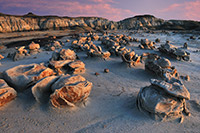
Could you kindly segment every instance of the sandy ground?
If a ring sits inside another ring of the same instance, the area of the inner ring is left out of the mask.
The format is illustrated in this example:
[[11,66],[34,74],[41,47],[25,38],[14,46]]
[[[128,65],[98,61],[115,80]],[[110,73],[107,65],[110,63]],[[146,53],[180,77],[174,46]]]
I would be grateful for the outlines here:
[[[168,34],[160,34],[162,33],[155,34],[139,33],[131,35],[140,39],[147,38],[153,41],[157,38],[161,38],[161,43],[157,44],[158,46],[168,40],[177,46],[182,46],[184,42],[188,42],[189,48],[188,50],[191,54],[191,62],[177,61],[157,51],[147,50],[140,50],[138,47],[139,43],[131,43],[130,49],[131,48],[135,49],[136,53],[140,54],[144,52],[153,52],[168,58],[177,69],[181,76],[187,74],[191,77],[191,81],[184,81],[185,85],[191,94],[191,98],[188,102],[191,113],[191,117],[185,117],[184,123],[180,124],[177,120],[166,122],[161,122],[153,120],[139,111],[136,106],[136,97],[141,87],[150,85],[149,79],[154,78],[158,78],[154,74],[144,70],[144,64],[141,64],[133,68],[129,68],[126,64],[122,63],[121,57],[111,57],[110,60],[104,60],[96,58],[87,58],[86,53],[84,52],[76,52],[80,58],[86,65],[87,72],[83,76],[94,84],[90,95],[86,103],[79,105],[75,108],[68,108],[58,109],[53,107],[49,104],[41,104],[37,103],[31,93],[30,89],[26,90],[25,92],[19,93],[16,99],[4,106],[0,108],[0,132],[46,132],[64,132],[69,133],[73,132],[82,133],[95,133],[93,132],[102,133],[108,133],[115,132],[119,133],[132,132],[142,133],[146,132],[149,133],[166,132],[175,133],[192,132],[196,133],[200,131],[200,52],[193,52],[200,48],[200,40],[186,41],[192,35],[188,34],[176,34],[172,33]],[[25,64],[47,62],[51,56],[52,52],[48,52],[44,51],[44,52],[31,56],[19,61],[14,62],[10,59],[6,58],[1,61],[0,71],[3,71],[14,66],[21,64]],[[108,73],[104,73],[103,70],[107,68],[111,71]],[[71,43],[65,43],[65,48],[69,47]],[[98,76],[94,75],[95,71],[101,74]],[[65,37],[59,40],[65,41],[68,37]],[[5,56],[9,50],[2,52]],[[95,44],[100,45],[100,42],[94,41]]]

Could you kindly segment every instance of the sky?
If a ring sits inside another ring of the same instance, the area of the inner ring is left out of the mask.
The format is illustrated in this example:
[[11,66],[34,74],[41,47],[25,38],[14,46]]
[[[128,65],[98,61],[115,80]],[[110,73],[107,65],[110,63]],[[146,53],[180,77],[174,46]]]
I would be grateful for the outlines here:
[[38,15],[50,15],[67,16],[71,17],[86,16],[94,16],[106,18],[110,20],[117,21],[122,20],[126,18],[131,17],[138,15],[150,14],[150,15],[167,20],[173,19],[184,20],[193,20],[200,21],[200,0],[0,0],[0,13],[19,15],[23,15],[29,13],[27,12],[32,12]]

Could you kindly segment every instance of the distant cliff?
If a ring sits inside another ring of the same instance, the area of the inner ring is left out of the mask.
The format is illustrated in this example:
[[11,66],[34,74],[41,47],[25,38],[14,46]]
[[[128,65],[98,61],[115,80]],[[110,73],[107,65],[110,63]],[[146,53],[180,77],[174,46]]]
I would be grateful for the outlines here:
[[20,31],[41,30],[45,30],[52,29],[54,30],[59,29],[63,29],[72,27],[77,26],[88,27],[93,29],[112,30],[118,29],[139,30],[137,29],[144,30],[149,30],[147,29],[156,30],[200,30],[200,22],[194,21],[172,20],[167,20],[160,19],[150,15],[137,16],[130,18],[128,18],[118,22],[110,21],[108,19],[97,17],[78,17],[74,18],[70,17],[46,16],[38,16],[31,13],[29,13],[23,16],[9,15],[0,13],[0,32],[15,32]]
[[54,29],[52,30],[60,29],[64,29],[69,27],[78,26],[86,26],[96,29],[94,28],[106,29],[117,29],[118,24],[115,22],[107,20],[107,19],[95,17],[82,17],[72,18],[68,17],[48,16],[37,16],[31,13],[28,14],[23,16],[16,16],[10,15],[0,14],[0,32],[9,32],[22,31],[37,30],[41,30]]
[[151,15],[140,15],[142,16],[137,16],[130,18],[128,18],[118,22],[118,23],[122,29],[130,29],[151,30],[200,30],[200,22],[196,21],[184,20],[165,20],[158,18],[155,17]]

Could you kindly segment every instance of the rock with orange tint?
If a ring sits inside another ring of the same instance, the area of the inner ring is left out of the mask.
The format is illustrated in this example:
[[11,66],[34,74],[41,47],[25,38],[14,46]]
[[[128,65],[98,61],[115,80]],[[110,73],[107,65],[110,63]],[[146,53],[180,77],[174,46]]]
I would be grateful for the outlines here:
[[28,54],[27,49],[26,51],[25,46],[20,46],[22,47],[17,48],[19,47],[16,47],[16,51],[13,53],[9,53],[7,57],[13,59],[13,61],[17,61],[22,59],[26,57],[25,56],[29,55]]
[[85,69],[86,71],[85,66],[85,65],[82,61],[78,60],[73,62],[72,62],[68,64],[69,73],[72,74],[78,74],[85,73]]
[[12,88],[8,86],[6,82],[2,79],[0,79],[0,106],[2,106],[7,103],[14,99],[15,97],[16,99],[17,93],[13,88]]
[[123,62],[127,63],[130,67],[132,67],[139,63],[140,61],[141,56],[138,56],[137,53],[136,55],[134,51],[130,51],[132,52],[128,52],[124,54],[121,54],[121,59],[122,57]]
[[47,98],[48,100],[51,92],[52,92],[51,87],[54,82],[60,77],[57,76],[48,76],[50,77],[46,77],[38,81],[32,88],[32,93],[36,100],[36,101],[41,103],[42,102],[46,100]]
[[31,55],[36,54],[39,52],[40,46],[40,45],[33,42],[30,44],[29,45],[29,49],[30,51],[29,52]]
[[0,59],[1,61],[4,57],[4,56],[0,54]]
[[49,61],[49,67],[53,69],[56,73],[57,75],[66,74],[68,70],[68,64],[74,61],[70,60],[61,60],[59,61]]
[[111,55],[111,53],[107,51],[106,52],[102,52],[102,56],[103,54],[102,58],[105,59],[109,59]]
[[50,60],[56,61],[63,60],[76,60],[77,59],[77,55],[76,54],[73,50],[67,49],[62,49],[58,52],[54,52],[52,55],[52,58]]
[[147,39],[141,39],[141,45],[138,46],[142,49],[155,49],[155,47],[152,41],[150,41]]
[[32,42],[29,44],[29,49],[32,50],[37,50],[35,49],[39,50],[40,49],[40,45],[36,43]]
[[55,41],[52,45],[54,47],[56,48],[54,49],[58,49],[62,48],[61,43],[59,41]]
[[105,52],[103,52],[101,46],[97,46],[93,44],[92,44],[90,48],[90,50],[88,50],[87,55],[91,57],[100,57],[104,59],[109,59],[109,58],[111,54],[111,53],[107,51]]
[[44,64],[30,64],[28,65],[20,65],[9,69],[3,72],[3,77],[6,82],[14,88],[19,91],[22,91],[26,89],[32,85],[33,85],[39,80],[45,77],[50,76],[54,74],[54,71],[52,69],[48,68],[45,67]]
[[52,95],[51,93],[50,100],[51,102],[54,107],[60,107],[71,106],[75,106],[76,103],[84,101],[89,95],[92,88],[92,83],[88,81],[83,77],[79,75],[75,75],[71,76],[65,75],[66,76],[61,76],[52,86],[51,88],[54,93]]
[[171,80],[171,78],[175,78],[179,79],[179,75],[177,71],[174,66],[171,66],[171,62],[167,59],[163,57],[160,57],[156,54],[147,54],[147,59],[145,61],[145,70],[148,70],[154,72],[156,75],[161,77],[167,80]]

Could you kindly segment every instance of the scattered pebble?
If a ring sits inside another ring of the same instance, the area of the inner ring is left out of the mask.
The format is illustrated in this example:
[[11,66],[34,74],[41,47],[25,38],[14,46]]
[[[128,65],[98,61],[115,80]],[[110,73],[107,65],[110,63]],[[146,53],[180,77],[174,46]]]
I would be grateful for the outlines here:
[[104,69],[105,74],[106,73],[109,73],[109,69]]
[[96,76],[101,75],[97,72],[95,72],[95,74]]

